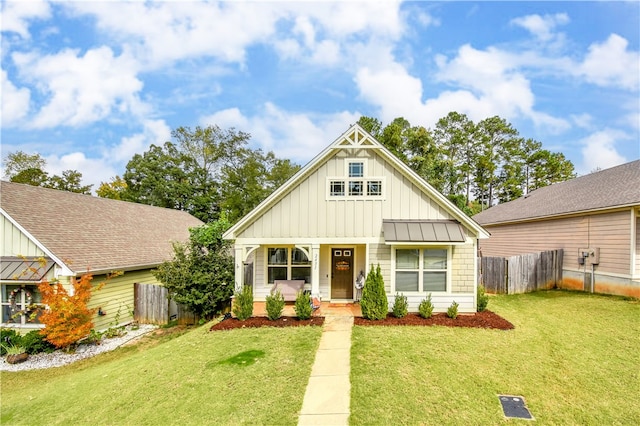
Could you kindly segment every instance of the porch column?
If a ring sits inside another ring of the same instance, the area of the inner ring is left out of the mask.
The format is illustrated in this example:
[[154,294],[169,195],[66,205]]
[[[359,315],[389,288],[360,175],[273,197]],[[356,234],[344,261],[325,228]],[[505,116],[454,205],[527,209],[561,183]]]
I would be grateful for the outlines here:
[[243,287],[244,282],[244,266],[243,268],[244,262],[244,246],[236,244],[235,247],[235,291],[241,291]]
[[320,290],[319,286],[320,282],[320,272],[319,268],[320,260],[320,244],[312,244],[311,249],[311,260],[312,264],[311,279],[311,292],[312,296],[316,296],[319,294]]

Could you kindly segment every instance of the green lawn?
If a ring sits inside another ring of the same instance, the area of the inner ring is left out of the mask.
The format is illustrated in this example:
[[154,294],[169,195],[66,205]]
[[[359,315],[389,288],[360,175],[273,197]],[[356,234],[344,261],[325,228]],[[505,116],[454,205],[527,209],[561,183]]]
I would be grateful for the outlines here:
[[1,372],[2,394],[0,424],[39,425],[169,425],[214,425],[262,424],[295,425],[321,334],[321,327],[271,328],[208,332],[205,326],[152,347],[125,348],[65,367],[14,373]]
[[[352,364],[351,425],[483,424],[514,423],[503,418],[497,394],[523,395],[538,424],[640,424],[640,405],[637,401],[640,390],[640,302],[617,298],[556,291],[524,295],[491,297],[489,308],[513,322],[516,328],[510,331],[432,327],[353,327]],[[206,326],[155,344],[150,340],[60,368],[16,373],[0,372],[2,398],[0,424],[61,425],[109,424],[118,425],[217,424],[295,425],[321,333],[320,327],[248,329],[209,333]]]
[[537,424],[578,424],[583,425],[640,424],[640,303],[619,298],[558,291],[549,291],[524,295],[491,297],[489,309],[505,317],[515,325],[515,330],[501,331],[470,329],[399,327],[354,327],[351,360],[352,368],[351,425],[425,424],[493,424],[514,422],[504,418],[497,394],[523,395]]

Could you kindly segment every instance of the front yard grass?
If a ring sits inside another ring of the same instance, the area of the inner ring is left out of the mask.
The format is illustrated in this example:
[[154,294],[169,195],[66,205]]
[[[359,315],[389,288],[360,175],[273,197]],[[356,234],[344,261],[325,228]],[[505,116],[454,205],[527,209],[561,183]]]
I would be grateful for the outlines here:
[[537,424],[640,424],[640,406],[637,402],[640,380],[640,304],[637,300],[559,291],[548,291],[524,295],[492,296],[488,308],[509,320],[516,326],[514,330],[506,331],[436,327],[353,327],[351,358],[351,425],[496,424],[513,422],[505,419],[497,395],[502,394],[523,396]]
[[184,425],[297,424],[298,415],[321,334],[321,327],[269,328],[208,332],[208,326],[203,326],[173,339],[156,344],[141,342],[138,346],[127,347],[64,367],[13,373],[1,372],[2,392],[0,425],[69,425],[110,424],[117,425],[156,425],[179,424]]

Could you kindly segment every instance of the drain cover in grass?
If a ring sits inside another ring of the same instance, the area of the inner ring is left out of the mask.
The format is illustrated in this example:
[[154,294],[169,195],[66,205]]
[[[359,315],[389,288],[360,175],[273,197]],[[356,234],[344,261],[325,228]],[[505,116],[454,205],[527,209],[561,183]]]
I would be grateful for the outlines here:
[[524,398],[520,396],[503,395],[499,395],[500,402],[502,406],[503,410],[505,416],[509,418],[518,418],[522,419],[535,420],[527,408],[526,409]]

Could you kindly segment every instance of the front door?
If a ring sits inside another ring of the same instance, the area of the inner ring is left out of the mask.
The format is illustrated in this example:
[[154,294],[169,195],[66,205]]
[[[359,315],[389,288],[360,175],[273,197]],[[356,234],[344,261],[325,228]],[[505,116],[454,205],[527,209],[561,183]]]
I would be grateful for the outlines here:
[[353,299],[353,285],[354,281],[353,268],[353,257],[354,253],[353,249],[333,248],[332,251],[332,269],[331,292],[331,299]]

